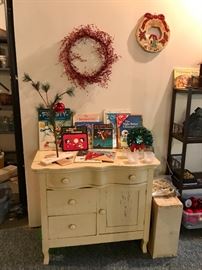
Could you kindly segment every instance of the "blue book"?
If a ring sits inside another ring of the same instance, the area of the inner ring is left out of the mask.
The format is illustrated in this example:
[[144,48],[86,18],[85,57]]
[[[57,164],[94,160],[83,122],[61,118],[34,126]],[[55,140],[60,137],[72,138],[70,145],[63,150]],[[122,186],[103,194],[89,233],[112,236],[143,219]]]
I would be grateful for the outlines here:
[[118,141],[118,147],[120,148],[127,147],[127,139],[128,131],[133,128],[142,126],[143,124],[143,122],[142,115],[128,115],[127,117],[123,117],[120,121],[120,114],[116,116],[119,117],[118,121],[117,119]]

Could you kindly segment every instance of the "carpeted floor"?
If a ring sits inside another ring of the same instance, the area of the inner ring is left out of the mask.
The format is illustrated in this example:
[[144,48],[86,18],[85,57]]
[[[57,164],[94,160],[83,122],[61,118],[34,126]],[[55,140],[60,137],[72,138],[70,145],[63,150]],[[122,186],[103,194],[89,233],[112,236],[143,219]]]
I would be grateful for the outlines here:
[[54,270],[58,269],[65,270],[96,270],[100,269],[107,270],[124,270],[133,269],[146,270],[150,269],[155,270],[183,270],[185,269],[202,270],[202,229],[196,230],[189,230],[181,229],[178,256],[171,258],[166,258],[152,259],[149,254],[142,254],[142,253],[139,247],[139,241],[131,241],[115,243],[101,244],[76,247],[70,247],[54,249],[50,249],[50,264],[47,266],[43,265],[43,258],[41,250],[41,238],[40,229],[31,229],[26,226],[22,227],[3,229],[0,230],[0,270],[34,270],[49,269]]

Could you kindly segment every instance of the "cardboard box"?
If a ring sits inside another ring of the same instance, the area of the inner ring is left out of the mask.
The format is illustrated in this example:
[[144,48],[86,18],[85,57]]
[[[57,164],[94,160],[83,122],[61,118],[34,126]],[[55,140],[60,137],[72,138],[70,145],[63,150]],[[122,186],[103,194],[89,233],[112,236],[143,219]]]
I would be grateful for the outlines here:
[[163,257],[171,257],[177,255],[178,248],[179,236],[181,224],[183,205],[177,197],[153,197],[152,202],[152,212],[150,232],[150,236],[148,245],[148,249],[152,257],[152,258]]

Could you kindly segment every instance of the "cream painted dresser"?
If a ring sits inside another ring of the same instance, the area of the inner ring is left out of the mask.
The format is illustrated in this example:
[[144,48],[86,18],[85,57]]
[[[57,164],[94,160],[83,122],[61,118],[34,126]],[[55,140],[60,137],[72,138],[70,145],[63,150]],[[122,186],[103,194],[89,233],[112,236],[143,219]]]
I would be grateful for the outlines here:
[[44,264],[49,264],[49,248],[109,242],[128,240],[142,239],[141,244],[142,251],[146,254],[149,237],[150,216],[152,193],[152,184],[154,169],[161,163],[155,158],[151,164],[140,163],[133,165],[128,164],[126,159],[121,151],[117,151],[116,159],[114,163],[74,163],[64,166],[53,164],[46,166],[40,165],[40,160],[49,153],[46,151],[38,151],[32,164],[32,168],[36,173],[37,178],[40,182],[41,208],[42,234],[42,246],[44,257]]

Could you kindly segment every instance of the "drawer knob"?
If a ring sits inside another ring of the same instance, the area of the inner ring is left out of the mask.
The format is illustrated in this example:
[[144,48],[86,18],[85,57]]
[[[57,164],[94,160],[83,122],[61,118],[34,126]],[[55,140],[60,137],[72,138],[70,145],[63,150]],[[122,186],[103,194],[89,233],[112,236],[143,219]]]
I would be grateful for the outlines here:
[[100,209],[99,212],[99,214],[104,215],[106,214],[106,210],[104,209]]
[[72,199],[71,198],[68,202],[69,205],[75,205],[76,204],[76,200]]
[[70,183],[70,179],[66,178],[64,178],[60,181],[64,184],[69,184]]
[[130,181],[135,181],[136,180],[136,176],[134,175],[130,175],[129,178]]
[[69,229],[74,230],[76,229],[76,224],[70,224],[69,227]]

